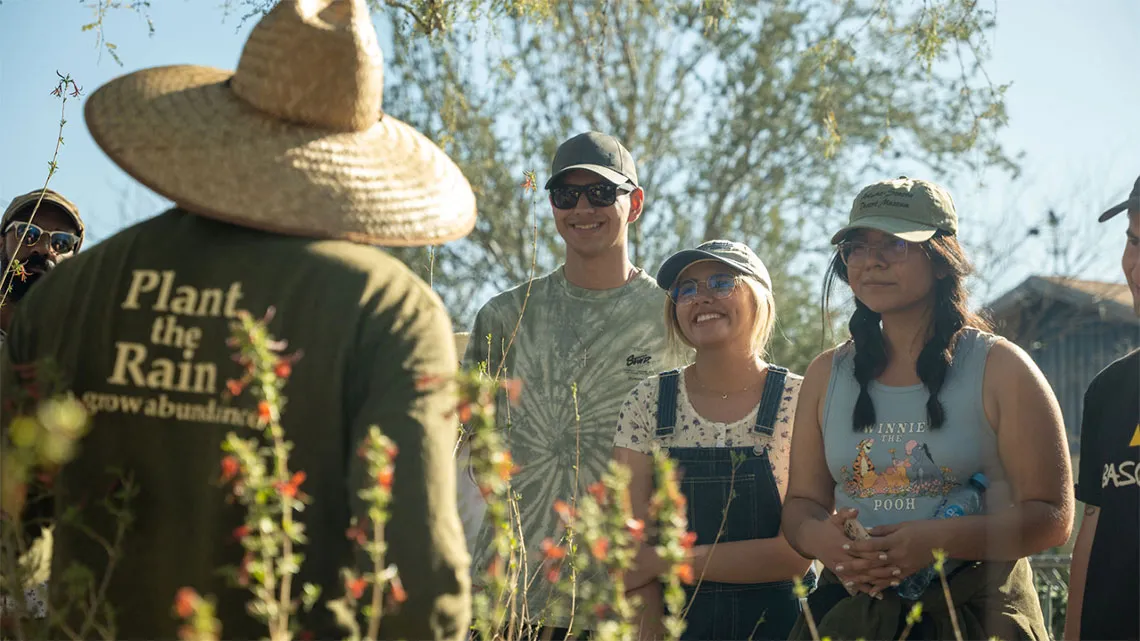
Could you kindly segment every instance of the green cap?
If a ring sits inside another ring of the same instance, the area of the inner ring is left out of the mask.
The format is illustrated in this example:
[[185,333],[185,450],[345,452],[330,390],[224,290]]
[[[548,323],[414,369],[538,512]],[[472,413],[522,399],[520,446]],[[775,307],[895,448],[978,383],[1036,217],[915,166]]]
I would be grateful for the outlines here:
[[85,227],[76,205],[53,189],[41,188],[16,197],[11,201],[0,220],[0,233],[5,232],[9,223],[18,215],[26,211],[30,211],[40,200],[41,192],[43,196],[40,207],[54,205],[67,214],[74,224],[81,242],[85,234]]
[[1138,177],[1128,198],[1124,201],[1106,210],[1099,218],[1099,222],[1104,222],[1112,218],[1125,210],[1132,211],[1140,210],[1140,177]]
[[551,166],[551,176],[543,188],[550,189],[562,177],[567,173],[578,169],[594,172],[615,185],[630,183],[634,186],[638,185],[636,166],[630,153],[614,136],[592,131],[574,136],[560,145],[555,154]]
[[834,234],[831,240],[832,244],[838,244],[846,234],[855,229],[872,229],[881,231],[911,242],[924,242],[933,237],[939,229],[953,235],[957,233],[957,216],[953,201],[948,191],[933,182],[903,176],[897,179],[877,182],[864,188],[854,199],[848,225]]
[[674,286],[679,275],[688,266],[698,261],[711,260],[723,263],[746,275],[752,276],[771,292],[772,286],[770,274],[762,261],[749,246],[741,243],[718,239],[704,242],[693,249],[682,250],[667,258],[658,270],[656,279],[660,288],[668,290]]

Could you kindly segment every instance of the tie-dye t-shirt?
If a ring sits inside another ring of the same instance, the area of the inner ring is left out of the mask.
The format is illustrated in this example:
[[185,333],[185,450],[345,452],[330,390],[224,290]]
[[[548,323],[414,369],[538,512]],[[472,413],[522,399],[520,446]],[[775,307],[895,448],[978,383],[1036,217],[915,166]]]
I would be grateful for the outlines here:
[[[500,398],[498,420],[518,470],[512,480],[513,491],[518,494],[523,534],[528,551],[528,575],[519,580],[531,585],[526,594],[530,618],[555,626],[567,625],[568,602],[552,608],[551,589],[541,574],[541,543],[547,536],[558,540],[563,533],[552,507],[556,500],[568,501],[602,476],[610,460],[619,410],[629,391],[648,376],[678,365],[666,356],[663,314],[666,293],[641,269],[627,284],[611,290],[588,290],[568,283],[561,268],[530,283],[524,283],[493,298],[478,313],[464,359],[466,367],[485,361],[493,374],[503,362],[503,377],[522,379],[521,396],[514,406]],[[489,560],[490,530],[484,521],[475,545],[473,569],[477,583]],[[514,340],[510,342],[525,300],[525,309]],[[511,343],[504,363],[501,353]]]
[[823,418],[823,435],[827,462],[835,483],[836,508],[859,508],[859,522],[868,527],[932,518],[945,496],[978,472],[983,472],[991,483],[983,501],[988,511],[1009,501],[1010,493],[998,454],[996,435],[984,412],[982,391],[987,351],[1000,337],[966,328],[958,340],[951,365],[939,397],[945,412],[945,424],[935,431],[929,426],[926,404],[930,394],[923,384],[901,387],[886,386],[872,380],[868,388],[876,411],[876,424],[855,432],[851,416],[860,390],[853,373],[853,346],[849,343],[836,349]]

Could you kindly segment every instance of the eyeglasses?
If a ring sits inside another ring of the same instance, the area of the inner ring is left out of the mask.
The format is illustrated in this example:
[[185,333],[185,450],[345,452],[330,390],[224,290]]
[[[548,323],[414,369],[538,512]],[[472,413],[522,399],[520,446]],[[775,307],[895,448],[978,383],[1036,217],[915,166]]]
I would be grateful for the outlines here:
[[34,224],[25,222],[13,222],[5,229],[4,234],[14,230],[18,239],[23,237],[25,246],[32,247],[37,245],[43,236],[47,235],[49,246],[52,251],[58,254],[65,254],[70,253],[78,247],[80,242],[80,237],[72,233],[61,231],[55,231],[49,232]]
[[870,257],[872,251],[877,251],[884,261],[891,264],[905,261],[908,254],[909,242],[901,239],[894,239],[878,243],[868,243],[861,241],[844,241],[838,244],[838,252],[844,264],[849,267],[859,267],[866,263]]
[[[730,297],[735,291],[739,276],[733,274],[719,273],[709,276],[703,284],[705,288],[713,298],[722,299]],[[670,292],[671,297],[675,304],[679,306],[689,304],[695,301],[702,283],[693,279],[688,279],[678,283]]]
[[606,181],[587,185],[563,185],[550,188],[550,199],[553,206],[559,209],[573,209],[577,204],[581,195],[585,194],[590,204],[596,207],[607,207],[614,204],[619,193],[630,193],[636,188],[628,183],[620,185],[615,185]]

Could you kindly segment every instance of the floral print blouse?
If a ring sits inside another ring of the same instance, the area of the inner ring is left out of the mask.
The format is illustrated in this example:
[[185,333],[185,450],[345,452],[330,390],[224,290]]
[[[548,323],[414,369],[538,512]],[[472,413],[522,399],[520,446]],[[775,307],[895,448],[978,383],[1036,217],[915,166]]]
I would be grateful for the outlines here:
[[655,441],[662,447],[740,447],[753,446],[757,453],[767,450],[781,496],[786,492],[787,487],[791,437],[799,391],[803,380],[801,376],[788,373],[772,436],[763,435],[752,430],[762,398],[745,417],[730,423],[711,421],[699,415],[690,402],[684,376],[679,377],[676,428],[671,436],[655,438],[657,423],[658,375],[642,381],[628,394],[619,413],[614,445],[647,454],[651,453]]

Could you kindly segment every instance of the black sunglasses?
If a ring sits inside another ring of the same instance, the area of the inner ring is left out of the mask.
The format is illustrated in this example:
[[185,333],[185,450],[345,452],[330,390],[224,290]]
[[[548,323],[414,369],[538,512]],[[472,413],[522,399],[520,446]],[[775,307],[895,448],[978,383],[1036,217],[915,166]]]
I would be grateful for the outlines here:
[[54,253],[61,254],[72,253],[78,246],[81,240],[78,235],[62,231],[55,231],[49,232],[34,224],[25,222],[13,222],[5,229],[4,234],[14,230],[18,239],[22,238],[25,245],[29,247],[35,247],[44,235],[48,237],[49,246]]
[[608,207],[615,203],[619,193],[631,193],[636,187],[628,183],[617,185],[607,182],[600,182],[587,185],[559,185],[550,189],[550,199],[553,206],[559,209],[573,209],[577,204],[581,195],[585,194],[590,204],[596,207]]

